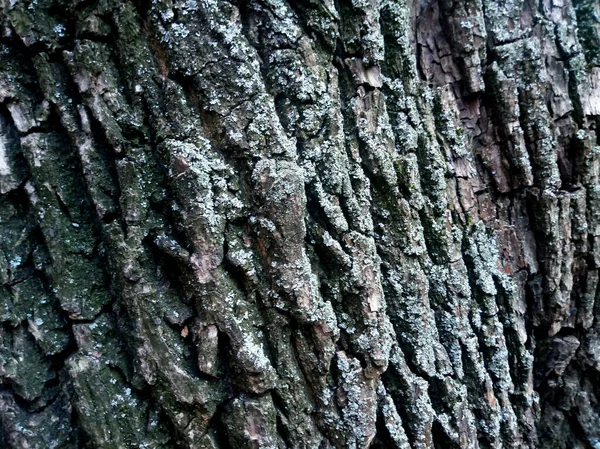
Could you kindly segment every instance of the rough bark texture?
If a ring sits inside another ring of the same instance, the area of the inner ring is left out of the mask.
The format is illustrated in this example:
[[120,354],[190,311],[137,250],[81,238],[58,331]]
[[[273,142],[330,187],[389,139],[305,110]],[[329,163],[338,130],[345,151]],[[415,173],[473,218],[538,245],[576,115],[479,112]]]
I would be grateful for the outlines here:
[[239,0],[31,0],[0,0],[0,446],[4,448],[501,448],[600,448],[600,150],[596,127],[600,124],[600,4],[595,0]]

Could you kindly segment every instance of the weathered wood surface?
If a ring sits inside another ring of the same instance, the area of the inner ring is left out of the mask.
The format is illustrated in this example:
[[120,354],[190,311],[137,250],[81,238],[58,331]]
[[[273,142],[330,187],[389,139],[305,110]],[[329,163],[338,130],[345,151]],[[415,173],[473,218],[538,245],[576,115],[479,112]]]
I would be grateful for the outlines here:
[[408,3],[404,0],[162,0],[149,2],[125,0],[0,0],[0,446],[8,448],[525,448],[600,448],[600,295],[600,150],[596,127],[600,124],[600,4],[594,0],[430,0]]

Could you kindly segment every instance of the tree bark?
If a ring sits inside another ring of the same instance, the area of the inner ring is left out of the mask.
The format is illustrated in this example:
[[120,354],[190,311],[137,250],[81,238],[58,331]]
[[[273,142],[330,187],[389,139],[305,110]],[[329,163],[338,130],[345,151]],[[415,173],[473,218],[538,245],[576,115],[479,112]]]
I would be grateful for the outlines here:
[[8,448],[221,448],[600,448],[600,181],[600,5],[597,0],[302,0],[152,0],[0,0],[0,446]]

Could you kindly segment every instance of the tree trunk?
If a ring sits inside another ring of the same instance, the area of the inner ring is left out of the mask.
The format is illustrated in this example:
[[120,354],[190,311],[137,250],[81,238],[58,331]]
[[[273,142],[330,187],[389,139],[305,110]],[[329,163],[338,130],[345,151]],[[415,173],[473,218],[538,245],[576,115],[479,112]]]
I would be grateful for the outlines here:
[[600,448],[600,150],[596,129],[600,122],[600,4],[595,0],[319,0],[0,0],[0,446],[8,448],[534,448]]

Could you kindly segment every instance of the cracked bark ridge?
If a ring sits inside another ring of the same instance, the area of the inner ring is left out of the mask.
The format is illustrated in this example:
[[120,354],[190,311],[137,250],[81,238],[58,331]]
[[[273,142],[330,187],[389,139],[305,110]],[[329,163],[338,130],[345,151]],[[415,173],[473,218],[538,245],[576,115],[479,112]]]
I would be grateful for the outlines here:
[[598,285],[600,261],[600,58],[599,6],[595,0],[467,0],[308,0],[172,0],[134,1],[0,0],[0,446],[10,448],[455,448],[502,447],[593,448],[600,445],[600,305]]

